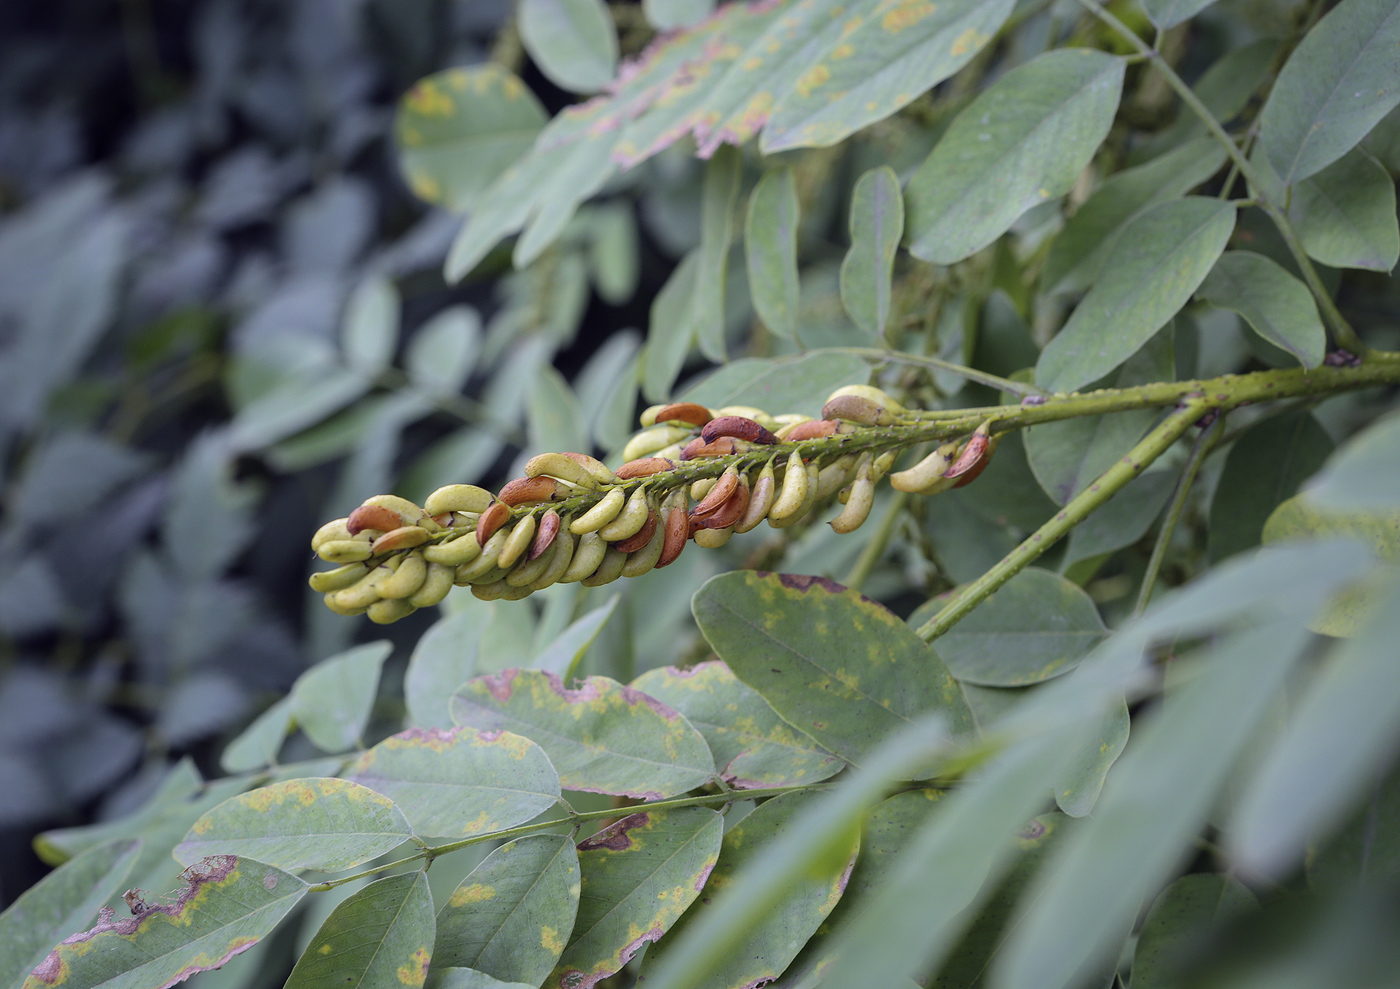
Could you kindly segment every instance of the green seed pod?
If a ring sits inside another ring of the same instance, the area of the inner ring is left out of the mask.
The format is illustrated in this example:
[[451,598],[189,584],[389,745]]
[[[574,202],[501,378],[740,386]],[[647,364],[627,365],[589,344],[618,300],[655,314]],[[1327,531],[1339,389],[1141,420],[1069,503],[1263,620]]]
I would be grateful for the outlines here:
[[814,502],[826,498],[853,480],[856,466],[856,456],[848,453],[819,470],[817,489],[813,498]]
[[560,535],[565,534],[565,530],[558,534],[548,548],[533,560],[522,557],[515,567],[511,569],[506,578],[507,582],[510,586],[523,586],[531,584],[543,574],[553,561],[556,547],[560,540]]
[[702,478],[694,482],[690,485],[689,492],[691,500],[699,502],[703,500],[717,484],[719,478]]
[[598,531],[610,523],[622,512],[627,500],[625,492],[618,486],[611,490],[597,503],[582,515],[572,520],[569,525],[569,530],[577,536]]
[[574,551],[568,568],[559,579],[559,583],[571,583],[581,581],[590,576],[598,569],[608,549],[608,544],[598,532],[590,532],[581,536]]
[[629,554],[627,560],[622,569],[622,575],[629,577],[637,577],[654,569],[660,558],[664,544],[665,527],[658,524],[651,538],[645,546]]
[[365,563],[351,563],[333,570],[313,573],[308,580],[309,585],[313,590],[324,594],[340,590],[353,585],[369,573],[370,569]]
[[451,512],[467,512],[480,514],[496,499],[491,492],[478,486],[466,484],[453,484],[436,489],[426,500],[425,509],[428,515],[437,516]]
[[311,545],[313,551],[318,551],[323,544],[332,541],[346,541],[354,538],[347,528],[347,518],[341,518],[326,523],[319,528],[312,538]]
[[454,581],[459,586],[477,582],[482,576],[496,569],[499,554],[508,534],[507,530],[499,529],[489,538],[479,555],[473,560],[458,567]]
[[423,547],[423,556],[430,562],[455,567],[470,562],[480,555],[482,548],[475,537],[474,533],[468,532],[454,538],[434,545]]
[[508,570],[521,559],[533,540],[537,524],[534,515],[524,515],[508,530],[508,534],[497,561],[497,565]]
[[585,586],[594,587],[610,583],[622,576],[622,571],[628,559],[628,554],[618,551],[615,547],[609,546],[601,562],[593,574],[585,578],[580,582]]
[[365,541],[353,539],[324,541],[316,550],[318,556],[325,561],[338,564],[344,564],[363,561],[368,559],[372,555],[371,544]]
[[502,599],[511,588],[503,578],[489,583],[474,583],[470,589],[473,596],[484,601],[492,601]]
[[599,533],[605,541],[614,542],[628,538],[639,532],[646,523],[650,513],[650,507],[645,485],[637,488],[628,499],[625,507],[613,521],[601,529]]
[[621,455],[624,461],[629,461],[650,455],[661,449],[691,436],[694,429],[664,425],[651,427],[636,434],[624,447]]
[[577,538],[564,530],[559,533],[551,547],[552,561],[541,576],[531,583],[530,588],[536,591],[544,589],[558,582],[568,570],[576,550]]
[[414,613],[417,608],[404,599],[386,599],[377,602],[369,607],[366,612],[371,621],[377,624],[391,624]]
[[807,499],[809,484],[807,470],[798,451],[793,451],[788,458],[780,490],[770,510],[768,517],[771,525],[777,529],[793,524],[800,519],[798,511]]
[[724,529],[703,529],[697,530],[693,538],[698,546],[708,549],[717,549],[726,544],[733,535],[734,529],[732,526]]
[[380,597],[388,599],[400,599],[407,598],[422,586],[427,577],[428,565],[420,552],[412,552],[403,557],[394,574],[381,580],[377,587]]
[[349,610],[362,610],[381,599],[382,595],[378,591],[378,584],[395,573],[396,568],[386,562],[370,571],[364,578],[347,588],[334,592],[332,596],[339,608]]
[[440,603],[452,589],[456,568],[432,562],[428,567],[427,575],[422,586],[407,598],[408,602],[418,608],[429,607]]
[[323,600],[327,608],[337,615],[348,617],[358,616],[365,613],[370,605],[351,607],[342,605],[337,599],[335,593],[325,593]]
[[520,586],[512,586],[508,585],[505,594],[501,595],[503,600],[512,601],[518,601],[528,596],[533,593],[533,589],[530,585]]

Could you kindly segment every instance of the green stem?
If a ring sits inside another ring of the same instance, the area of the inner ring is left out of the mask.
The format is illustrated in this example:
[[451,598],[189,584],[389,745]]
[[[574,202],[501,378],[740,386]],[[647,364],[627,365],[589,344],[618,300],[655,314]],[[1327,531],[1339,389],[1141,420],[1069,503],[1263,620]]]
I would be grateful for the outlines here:
[[1209,109],[1154,48],[1148,45],[1133,31],[1094,0],[1076,0],[1079,4],[1110,27],[1151,61],[1182,100],[1197,116],[1226,151],[1239,172],[1255,190],[1261,207],[1267,213],[1278,229],[1324,316],[1332,327],[1337,344],[1357,356],[1367,356],[1368,349],[1336,306],[1283,211],[1267,197],[1261,177]]
[[960,589],[937,614],[916,631],[926,641],[932,641],[943,634],[1137,476],[1171,446],[1194,423],[1210,410],[1210,400],[1199,398],[1188,402],[1167,417],[1128,453],[1067,504],[1049,521],[978,579]]
[[864,547],[860,556],[844,581],[844,585],[851,590],[859,590],[883,555],[891,537],[901,518],[909,498],[908,492],[896,491],[894,496],[890,501],[877,529]]
[[1023,396],[1046,396],[1050,393],[1034,385],[1009,379],[933,357],[875,348],[847,347],[832,347],[811,351],[807,354],[839,353],[875,360],[916,366],[931,370],[941,370],[996,389]]
[[1142,580],[1139,595],[1134,610],[1135,615],[1143,612],[1148,604],[1173,534],[1192,486],[1204,460],[1218,444],[1224,433],[1224,416],[1220,416],[1199,435],[1179,476],[1168,507],[1167,515],[1160,530]]

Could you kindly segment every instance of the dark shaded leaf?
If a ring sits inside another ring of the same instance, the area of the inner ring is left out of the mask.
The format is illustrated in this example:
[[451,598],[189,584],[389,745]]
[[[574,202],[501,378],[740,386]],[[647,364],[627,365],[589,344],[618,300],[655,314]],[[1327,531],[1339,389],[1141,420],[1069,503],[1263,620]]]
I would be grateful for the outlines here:
[[1184,876],[1167,887],[1152,904],[1139,935],[1132,962],[1133,989],[1166,989],[1177,984],[1176,975],[1209,934],[1257,907],[1257,900],[1247,888],[1232,876],[1205,873]]
[[1218,307],[1239,313],[1261,337],[1295,356],[1303,366],[1311,368],[1321,365],[1327,346],[1326,333],[1310,293],[1304,284],[1275,262],[1262,255],[1244,251],[1229,251],[1222,254],[1198,291],[1199,297]]

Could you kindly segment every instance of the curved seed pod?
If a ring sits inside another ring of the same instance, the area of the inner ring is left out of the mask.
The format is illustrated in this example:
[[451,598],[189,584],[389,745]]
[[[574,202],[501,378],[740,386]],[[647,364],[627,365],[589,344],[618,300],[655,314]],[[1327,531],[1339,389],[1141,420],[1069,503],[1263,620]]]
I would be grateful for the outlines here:
[[718,418],[728,416],[739,416],[751,419],[768,429],[775,429],[777,425],[776,419],[764,410],[756,407],[733,405],[713,410],[713,417]]
[[791,414],[778,417],[778,427],[773,431],[780,442],[786,442],[794,429],[801,424],[814,421],[812,417],[799,414]]
[[577,452],[565,451],[561,455],[573,461],[580,466],[600,485],[606,486],[616,483],[617,479],[613,472],[604,464],[592,456]]
[[871,469],[871,480],[877,483],[885,476],[893,465],[899,452],[896,448],[884,452],[875,457]]
[[517,478],[507,483],[498,494],[500,502],[512,507],[563,500],[570,496],[572,489],[554,478],[541,476],[533,478]]
[[474,582],[495,568],[500,551],[509,533],[505,530],[497,530],[488,540],[478,556],[473,560],[459,566],[454,579],[459,586]]
[[733,527],[746,511],[750,498],[749,490],[745,483],[740,482],[725,502],[714,512],[700,520],[700,527],[708,529],[721,529]]
[[399,515],[403,520],[401,524],[406,525],[415,524],[427,514],[423,508],[410,500],[391,494],[382,494],[373,496],[363,502],[361,507],[383,507]]
[[718,482],[719,478],[702,478],[692,482],[688,489],[690,498],[701,501],[706,498]]
[[560,532],[547,555],[550,561],[541,575],[529,585],[532,590],[542,590],[558,582],[570,567],[576,548],[576,538],[565,530]]
[[740,477],[736,467],[730,466],[711,486],[709,490],[691,512],[692,518],[704,518],[715,512],[728,501],[739,485]]
[[647,407],[639,416],[639,422],[642,427],[647,428],[654,426],[656,423],[656,416],[658,412],[675,403],[662,403]]
[[326,542],[335,541],[346,541],[351,539],[354,534],[348,530],[348,518],[341,518],[326,523],[319,528],[313,536],[311,542],[311,548],[315,551]]
[[649,508],[647,517],[638,531],[634,534],[624,539],[616,541],[614,545],[620,552],[631,553],[638,551],[649,543],[658,526],[659,518],[657,511]]
[[645,457],[638,459],[630,460],[619,467],[614,473],[621,480],[627,480],[656,474],[676,469],[676,463],[669,459],[658,457]]
[[348,540],[334,540],[322,543],[317,550],[317,555],[325,561],[338,564],[344,564],[362,561],[368,559],[373,553],[370,543],[364,541],[350,539]]
[[774,528],[784,528],[800,522],[807,517],[817,500],[816,496],[819,482],[819,470],[816,460],[812,461],[805,464],[806,493],[804,499],[790,515],[778,521],[774,521],[770,511],[770,526]]
[[824,499],[837,491],[842,487],[851,482],[855,473],[857,462],[855,455],[846,454],[819,470],[817,489],[813,501]]
[[422,586],[405,600],[416,608],[429,607],[440,603],[447,595],[454,585],[455,568],[435,563],[428,565],[427,575]]
[[626,503],[626,495],[620,487],[615,487],[585,513],[571,521],[569,527],[570,531],[578,535],[595,532],[612,522],[619,514]]
[[429,533],[424,529],[417,526],[404,526],[388,532],[376,539],[371,545],[371,550],[375,555],[404,549],[411,549],[421,545],[429,539]]
[[949,478],[956,478],[965,474],[980,462],[990,442],[990,421],[979,426],[963,447],[950,467],[945,471],[943,476]]
[[590,576],[598,569],[609,547],[608,543],[597,532],[590,532],[581,536],[575,549],[568,567],[559,579],[559,583],[571,583],[581,581]]
[[333,570],[314,573],[310,575],[308,582],[311,589],[324,594],[343,589],[356,583],[369,573],[370,568],[365,563],[351,563]]
[[721,529],[702,529],[696,532],[694,538],[698,546],[708,549],[718,549],[727,543],[733,534],[733,528],[723,528]]
[[691,426],[703,426],[712,420],[713,416],[709,409],[696,403],[680,402],[656,408],[654,422],[658,423],[677,422],[683,422]]
[[794,450],[790,455],[786,465],[781,488],[768,514],[770,524],[776,527],[783,527],[796,521],[794,514],[805,501],[807,496],[808,481],[806,469],[799,453]]
[[510,517],[509,506],[497,501],[479,517],[475,532],[478,542],[484,547],[488,541],[496,532]]
[[536,533],[528,551],[527,560],[534,560],[541,556],[552,544],[560,529],[561,518],[555,510],[549,509],[541,516]]
[[882,390],[877,387],[869,385],[854,384],[843,386],[837,389],[828,397],[828,402],[845,396],[853,396],[862,398],[882,407],[894,415],[899,415],[907,411],[905,407]]
[[670,565],[682,554],[690,535],[690,522],[683,501],[674,501],[669,498],[663,508],[664,520],[664,529],[662,549],[656,564],[656,569]]
[[533,541],[537,525],[534,515],[525,515],[518,520],[509,532],[496,562],[499,567],[509,570],[521,559]]
[[890,485],[897,490],[909,493],[925,493],[930,486],[941,480],[950,463],[949,452],[956,448],[956,444],[945,444],[908,469],[890,474]]
[[664,547],[665,537],[665,529],[658,524],[654,528],[651,539],[641,548],[630,553],[622,570],[623,575],[629,577],[636,577],[653,570],[659,560]]
[[845,395],[830,399],[822,408],[822,417],[828,419],[839,419],[868,426],[885,426],[892,425],[898,421],[887,409],[867,398],[855,395]]
[[488,601],[498,600],[504,597],[511,588],[503,578],[489,583],[474,583],[471,587],[471,592],[473,596],[481,600]]
[[375,505],[362,505],[350,514],[346,521],[347,531],[351,536],[370,529],[386,532],[410,524],[401,514],[383,506]]
[[999,441],[999,437],[991,437],[977,462],[963,474],[957,477],[953,485],[954,488],[962,487],[972,482],[983,472],[990,462]]
[[609,546],[602,560],[593,573],[580,581],[585,586],[594,587],[613,582],[622,576],[622,571],[628,559],[628,554],[621,552],[614,546]]
[[639,532],[647,522],[651,510],[645,485],[641,485],[632,493],[621,513],[610,523],[598,531],[604,541],[613,542],[628,538]]
[[378,591],[378,583],[394,574],[394,569],[386,564],[375,568],[361,580],[347,588],[334,592],[331,596],[339,608],[350,610],[362,610],[381,599],[382,595]]
[[365,613],[370,605],[351,607],[342,605],[337,599],[335,593],[326,593],[323,598],[324,605],[335,614],[347,617],[357,616]]
[[526,478],[548,476],[560,479],[589,490],[597,490],[598,482],[584,466],[564,454],[551,452],[540,454],[530,459],[526,464],[524,470]]
[[477,557],[481,552],[482,548],[473,533],[464,533],[456,538],[423,548],[423,556],[430,562],[455,567],[469,562]]
[[835,420],[821,419],[797,424],[783,437],[783,442],[796,442],[804,440],[824,438],[836,434],[840,427],[840,423]]
[[685,444],[677,443],[663,448],[655,453],[653,456],[672,461],[680,461]]
[[366,614],[373,623],[384,625],[391,624],[414,613],[418,609],[404,599],[386,599],[375,603],[367,609]]
[[747,452],[754,444],[727,436],[722,436],[708,442],[699,437],[693,440],[682,449],[681,460],[703,459],[708,457],[727,456]]
[[735,532],[744,533],[753,529],[768,516],[776,495],[776,483],[771,460],[760,472],[754,485],[746,508],[733,527]]
[[729,415],[711,420],[702,428],[701,438],[708,443],[722,437],[730,437],[757,444],[772,445],[778,442],[777,437],[768,429],[753,419],[738,415]]
[[420,553],[415,552],[404,556],[395,573],[380,580],[377,587],[380,597],[388,599],[406,598],[418,590],[423,584],[427,575],[428,565]]
[[871,477],[872,457],[867,453],[862,456],[856,472],[856,478],[850,489],[850,494],[843,509],[830,523],[833,530],[842,534],[854,531],[867,519],[873,505],[874,483]]
[[694,431],[689,428],[674,426],[654,426],[636,434],[623,448],[622,456],[625,461],[645,457],[663,448],[688,437]]
[[532,560],[523,555],[514,567],[507,572],[505,579],[510,586],[523,586],[531,584],[542,575],[549,566],[553,557],[553,542],[551,546],[540,556]]
[[516,587],[508,585],[508,589],[501,599],[508,601],[517,601],[529,596],[533,593],[533,589],[530,585]]
[[463,512],[480,513],[486,510],[495,500],[495,496],[488,490],[475,485],[465,484],[451,484],[437,489],[429,495],[425,502],[425,509],[430,516],[437,516],[447,513]]

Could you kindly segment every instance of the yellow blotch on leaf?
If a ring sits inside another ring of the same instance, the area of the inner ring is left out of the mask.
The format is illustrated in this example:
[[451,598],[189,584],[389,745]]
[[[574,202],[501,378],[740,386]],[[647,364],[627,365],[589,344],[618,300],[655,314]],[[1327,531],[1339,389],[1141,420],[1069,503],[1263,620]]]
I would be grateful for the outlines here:
[[399,967],[396,971],[397,978],[403,984],[409,986],[421,986],[425,983],[431,957],[431,953],[428,947],[424,946],[417,949],[411,955],[408,963]]
[[477,883],[467,886],[459,887],[452,895],[448,904],[453,907],[461,907],[491,900],[497,895],[493,886]]
[[851,57],[856,52],[853,44],[845,43],[838,46],[831,51],[830,58],[838,60]]
[[325,943],[319,947],[318,952],[319,954],[324,955],[330,954],[333,949],[331,943]]
[[557,956],[563,952],[565,945],[562,939],[555,928],[548,926],[542,926],[541,931],[541,944],[544,949],[551,952]]
[[464,92],[470,81],[470,75],[465,69],[457,68],[448,71],[445,75],[446,81],[451,88],[459,92]]
[[904,0],[884,14],[881,22],[882,29],[890,33],[898,33],[932,15],[937,9],[937,5],[929,0]]
[[812,91],[831,79],[831,71],[827,66],[819,63],[815,65],[801,76],[796,85],[798,92],[805,97],[810,95]]
[[436,85],[431,82],[423,82],[413,88],[405,97],[405,103],[410,111],[425,116],[447,117],[452,115],[456,108],[455,102]]
[[990,36],[982,33],[973,28],[968,28],[955,39],[950,51],[953,56],[960,56],[976,50],[990,40]]

